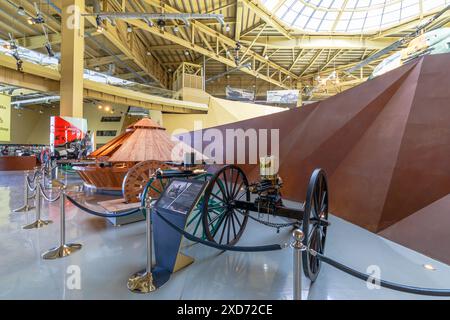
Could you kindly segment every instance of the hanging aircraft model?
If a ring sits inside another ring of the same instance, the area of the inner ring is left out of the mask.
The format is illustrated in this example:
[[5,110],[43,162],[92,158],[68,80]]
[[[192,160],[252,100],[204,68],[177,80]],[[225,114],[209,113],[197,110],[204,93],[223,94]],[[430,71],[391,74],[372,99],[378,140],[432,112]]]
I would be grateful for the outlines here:
[[373,78],[392,70],[414,59],[424,55],[429,55],[445,53],[450,53],[450,28],[439,29],[430,31],[413,39],[407,47],[393,54],[381,62],[374,70],[369,79]]
[[[425,29],[429,27],[440,18],[447,14],[450,9],[450,5],[447,6],[428,19],[423,21],[416,26],[415,31],[396,41],[390,45],[367,58],[350,68],[344,71],[344,74],[350,75],[354,72],[368,65],[383,56],[402,47],[406,48],[396,52],[385,59],[375,68],[369,79],[371,79],[394,69],[410,61],[423,55],[445,53],[450,52],[450,28],[433,29],[423,34]],[[327,77],[322,79],[320,76],[316,79],[317,84],[311,87],[305,87],[303,93],[307,98],[311,98],[316,92],[326,88],[328,82],[332,81],[335,85],[340,80],[335,71]]]
[[390,52],[394,51],[400,47],[407,45],[423,33],[424,30],[432,25],[433,21],[434,22],[445,14],[450,10],[450,4],[443,9],[427,20],[426,20],[421,23],[419,23],[415,30],[415,31],[400,39],[383,49],[377,52],[361,62],[345,71],[346,73],[350,74],[355,71],[367,65]]

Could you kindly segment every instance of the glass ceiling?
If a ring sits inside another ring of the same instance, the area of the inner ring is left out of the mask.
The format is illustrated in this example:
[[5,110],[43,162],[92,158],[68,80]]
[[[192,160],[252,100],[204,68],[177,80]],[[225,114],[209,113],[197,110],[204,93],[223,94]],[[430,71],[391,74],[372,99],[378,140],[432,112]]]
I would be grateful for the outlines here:
[[305,31],[312,32],[363,33],[371,33],[386,29],[416,17],[422,13],[432,12],[445,7],[445,5],[450,3],[450,0],[260,0],[270,12],[275,12],[276,16],[288,25]]

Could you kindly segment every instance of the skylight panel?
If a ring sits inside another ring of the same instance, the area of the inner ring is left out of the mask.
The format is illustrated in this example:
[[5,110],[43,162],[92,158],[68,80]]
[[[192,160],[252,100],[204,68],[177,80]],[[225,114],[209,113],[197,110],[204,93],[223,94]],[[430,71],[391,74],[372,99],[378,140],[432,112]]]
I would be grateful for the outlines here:
[[403,7],[401,13],[401,19],[403,19],[403,20],[417,15],[420,11],[419,3],[414,5],[411,5],[407,7]]
[[[327,32],[331,31],[353,33],[368,33],[383,30],[395,24],[399,24],[408,20],[419,16],[420,12],[420,8],[419,3],[422,1],[424,13],[426,14],[440,9],[450,2],[450,0],[339,0],[262,0],[262,3],[270,10],[277,8],[275,15],[289,25],[304,31],[317,32]],[[337,27],[332,31],[334,25]],[[339,18],[340,21],[334,21]]]
[[[337,9],[341,9],[344,1],[342,0],[335,0],[330,4],[330,8]],[[323,8],[323,5],[322,6]]]
[[362,30],[363,29],[364,21],[366,20],[362,19],[351,19],[349,22],[348,27],[346,31],[358,31],[358,32]]
[[319,26],[321,22],[321,19],[311,18],[305,27],[305,29],[307,29],[311,31],[316,31]]
[[427,1],[423,1],[423,7],[425,11],[430,11],[439,7],[445,5],[446,0],[431,0],[433,1],[428,0]]
[[280,1],[276,0],[265,0],[263,3],[267,8],[269,11],[273,9],[277,4]]
[[284,21],[285,21],[289,24],[293,24],[298,14],[299,13],[292,10],[289,10],[284,16]]
[[283,20],[285,14],[288,10],[288,7],[285,5],[284,5],[276,12],[276,16]]
[[337,24],[335,30],[335,31],[340,32],[345,32],[347,29],[348,23],[349,25],[349,20],[340,20]]
[[335,1],[333,0],[323,0],[321,4],[321,7],[324,8],[330,8],[332,4]]
[[[372,0],[372,3],[371,1],[370,6],[373,6],[382,5],[386,3],[388,3],[391,1],[389,0]],[[367,4],[366,6],[368,6]]]
[[293,5],[292,10],[295,10],[296,12],[300,12],[305,6],[300,2],[297,2],[297,3]]
[[394,11],[392,12],[386,12],[384,13],[382,21],[382,25],[392,24],[393,23],[399,21],[399,17],[398,12]]
[[331,29],[334,23],[334,20],[331,20],[323,19],[320,25],[320,29],[316,30],[317,31],[323,31],[327,32],[331,31]]
[[359,0],[349,0],[347,4],[347,7],[345,8],[353,8],[357,6],[358,6],[359,2]]

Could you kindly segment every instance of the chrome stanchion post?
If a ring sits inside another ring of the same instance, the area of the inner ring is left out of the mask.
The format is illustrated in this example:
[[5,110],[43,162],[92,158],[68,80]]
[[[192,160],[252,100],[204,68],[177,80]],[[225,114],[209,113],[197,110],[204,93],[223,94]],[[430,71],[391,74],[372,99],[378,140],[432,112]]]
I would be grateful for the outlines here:
[[304,233],[299,229],[295,229],[292,234],[293,240],[291,246],[293,249],[293,300],[302,300],[302,252],[305,248],[302,242],[304,238]]
[[[39,177],[39,174],[36,166],[33,171],[33,177],[35,185],[36,185],[36,181],[37,181]],[[37,186],[30,197],[30,194],[29,196],[29,200],[33,200],[34,205],[35,204],[36,196],[36,192]],[[35,207],[33,204],[33,208]],[[31,190],[31,188],[28,189]],[[28,187],[28,184],[27,185]]]
[[42,256],[43,259],[55,259],[64,257],[69,255],[76,251],[80,250],[83,246],[81,244],[73,243],[65,243],[66,238],[65,227],[65,204],[66,196],[65,192],[67,187],[63,184],[60,188],[60,245],[49,250],[43,253]]
[[128,281],[127,286],[129,290],[138,293],[148,293],[156,290],[157,289],[153,282],[152,267],[152,257],[153,253],[152,246],[152,232],[151,209],[151,197],[149,196],[146,200],[145,204],[146,216],[146,224],[147,230],[146,234],[147,254],[147,262],[145,270],[134,274],[130,277]]
[[29,192],[28,183],[29,171],[25,171],[24,188],[24,205],[19,208],[13,210],[13,212],[25,212],[29,211],[35,207],[33,206],[28,204],[29,200]]
[[36,192],[36,221],[28,225],[23,226],[23,229],[26,229],[41,228],[53,222],[50,220],[41,220],[41,185],[39,181],[37,181]]

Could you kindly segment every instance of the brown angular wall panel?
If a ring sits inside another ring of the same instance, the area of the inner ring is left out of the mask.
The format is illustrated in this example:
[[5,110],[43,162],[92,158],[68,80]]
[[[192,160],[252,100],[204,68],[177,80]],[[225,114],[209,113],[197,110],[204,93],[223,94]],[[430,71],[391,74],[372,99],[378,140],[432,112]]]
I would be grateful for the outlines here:
[[[349,221],[442,261],[450,263],[450,250],[444,249],[450,246],[450,229],[450,203],[446,197],[450,192],[450,71],[450,53],[423,57],[363,84],[323,101],[296,109],[216,127],[225,137],[226,129],[279,129],[280,176],[285,180],[282,191],[285,198],[300,201],[304,200],[309,177],[314,168],[321,167],[327,172],[330,186],[330,200],[331,212]],[[251,180],[258,179],[258,165],[236,163],[241,165]],[[424,224],[424,230],[439,230],[434,237],[423,237],[417,231],[421,229],[416,223]],[[439,241],[446,245],[438,246],[422,241]],[[442,212],[438,214],[434,210],[446,210],[444,220]],[[210,142],[203,142],[204,148]],[[430,205],[438,200],[438,205]],[[247,154],[250,148],[246,145]]]

